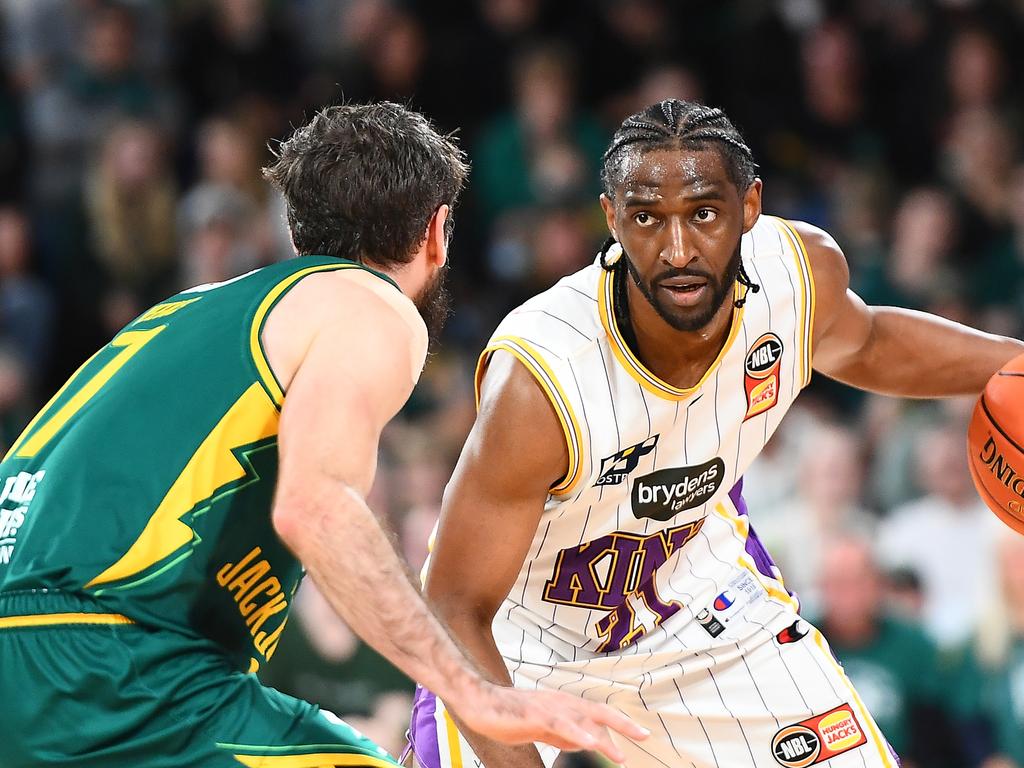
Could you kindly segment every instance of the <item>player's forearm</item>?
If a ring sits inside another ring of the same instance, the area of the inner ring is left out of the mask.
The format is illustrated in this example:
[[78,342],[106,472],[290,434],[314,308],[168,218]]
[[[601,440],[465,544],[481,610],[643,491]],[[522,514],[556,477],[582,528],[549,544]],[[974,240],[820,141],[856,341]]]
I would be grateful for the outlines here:
[[[486,683],[473,669],[426,604],[375,515],[355,492],[342,485],[329,494],[312,492],[280,499],[274,513],[275,527],[287,545],[293,550],[334,609],[365,641],[413,679],[430,688],[457,709]],[[308,505],[303,511],[293,509],[298,505]]]
[[990,334],[926,313],[890,307],[877,307],[872,310],[872,331],[863,347],[847,360],[818,369],[830,377],[859,388],[888,395],[920,398],[978,394],[990,377],[1009,360],[1024,352],[1024,342]]
[[[496,684],[512,686],[511,677],[493,639],[490,622],[455,612],[450,601],[438,605],[438,611],[462,646],[487,677]],[[535,746],[531,744],[511,746],[488,739],[470,730],[459,718],[454,717],[460,730],[486,768],[498,767],[505,768],[543,768],[543,763]]]

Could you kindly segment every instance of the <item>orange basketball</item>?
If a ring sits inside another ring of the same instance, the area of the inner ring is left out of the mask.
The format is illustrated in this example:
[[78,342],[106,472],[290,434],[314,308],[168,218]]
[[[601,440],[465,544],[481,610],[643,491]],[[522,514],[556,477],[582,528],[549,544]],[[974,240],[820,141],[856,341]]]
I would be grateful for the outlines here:
[[968,431],[969,466],[974,483],[982,499],[1001,520],[1016,531],[1024,534],[1024,434],[1024,354],[1009,362],[989,380],[975,407]]

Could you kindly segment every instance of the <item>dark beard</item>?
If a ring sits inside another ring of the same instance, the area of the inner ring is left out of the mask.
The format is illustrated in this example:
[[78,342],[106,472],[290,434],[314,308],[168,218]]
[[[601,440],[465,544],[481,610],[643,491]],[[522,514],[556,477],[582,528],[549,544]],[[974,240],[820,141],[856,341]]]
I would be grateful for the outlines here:
[[450,314],[450,295],[447,288],[447,264],[439,269],[434,276],[413,300],[427,328],[429,341],[429,348],[432,352],[438,344],[444,325]]
[[[659,274],[648,284],[644,282],[627,254],[623,253],[623,258],[632,279],[642,294],[660,317],[675,330],[689,332],[700,330],[711,322],[735,284],[739,273],[742,253],[738,242],[735,251],[720,279],[705,271],[691,268],[670,268]],[[677,314],[659,300],[655,292],[654,286],[667,279],[678,276],[693,276],[705,279],[711,291],[711,298],[705,307],[697,309],[694,314],[684,315]]]

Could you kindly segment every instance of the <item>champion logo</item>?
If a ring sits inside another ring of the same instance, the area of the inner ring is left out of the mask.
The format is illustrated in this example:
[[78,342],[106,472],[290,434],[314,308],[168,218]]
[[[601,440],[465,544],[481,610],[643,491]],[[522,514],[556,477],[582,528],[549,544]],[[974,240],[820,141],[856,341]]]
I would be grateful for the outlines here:
[[727,591],[725,591],[716,598],[713,604],[714,611],[724,611],[731,607],[735,603],[735,598]]

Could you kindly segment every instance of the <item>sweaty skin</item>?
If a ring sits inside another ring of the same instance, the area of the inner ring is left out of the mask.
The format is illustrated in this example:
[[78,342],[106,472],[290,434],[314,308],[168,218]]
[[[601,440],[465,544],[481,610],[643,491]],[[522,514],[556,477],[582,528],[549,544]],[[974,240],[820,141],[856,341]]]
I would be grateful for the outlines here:
[[363,500],[373,482],[380,431],[406,401],[422,369],[427,343],[427,332],[412,302],[391,286],[367,274],[348,270],[311,275],[292,288],[271,312],[262,335],[269,362],[286,392],[279,425],[280,472],[272,516],[277,534],[296,555],[334,609],[367,642],[414,679],[441,690],[471,727],[499,741],[512,743],[542,741],[572,749],[599,749],[614,760],[621,756],[607,734],[606,726],[642,739],[646,733],[615,710],[561,694],[537,696],[487,683],[464,657],[424,601],[380,523]]
[[[426,581],[426,593],[457,638],[495,682],[512,684],[490,630],[493,616],[518,575],[542,514],[548,491],[568,470],[568,454],[560,424],[550,403],[530,373],[508,353],[493,354],[482,383],[480,411],[444,497],[441,519]],[[924,313],[890,307],[869,307],[849,289],[849,271],[841,250],[828,234],[807,224],[792,222],[808,249],[817,296],[813,338],[813,367],[820,373],[865,390],[904,397],[936,397],[979,393],[993,372],[1024,350],[1022,342],[991,335]],[[625,248],[642,280],[653,281],[669,267],[722,275],[743,234],[755,225],[761,211],[761,184],[758,179],[742,195],[730,180],[718,151],[658,150],[637,156],[614,200],[601,196],[609,229]],[[678,306],[679,317],[709,309],[712,318],[700,331],[678,331],[665,321],[630,279],[629,310],[642,361],[657,376],[678,388],[690,387],[699,381],[720,351],[732,323],[732,294],[718,307]],[[463,733],[485,765],[506,768],[541,768],[543,764],[534,746],[506,747],[473,731],[471,723],[464,723]],[[651,285],[652,292],[671,290]]]

